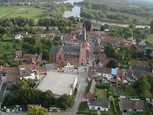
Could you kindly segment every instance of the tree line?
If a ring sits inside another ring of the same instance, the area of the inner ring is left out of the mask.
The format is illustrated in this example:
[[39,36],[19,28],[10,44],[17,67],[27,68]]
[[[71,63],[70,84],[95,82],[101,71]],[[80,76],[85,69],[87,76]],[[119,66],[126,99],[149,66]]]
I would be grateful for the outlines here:
[[73,106],[74,102],[74,97],[66,94],[63,95],[57,99],[55,98],[54,97],[53,93],[49,90],[44,92],[38,89],[34,89],[35,84],[34,81],[30,80],[30,79],[28,80],[22,79],[13,84],[8,88],[9,92],[7,92],[5,96],[3,101],[2,106],[6,106],[8,107],[17,105],[21,105],[23,108],[27,109],[27,105],[32,104],[41,105],[46,108],[48,109],[49,107],[54,106],[58,107],[64,110],[68,108]]
[[3,27],[11,27],[16,25],[20,27],[23,27],[27,25],[32,26],[34,25],[34,20],[32,19],[30,19],[22,17],[18,17],[14,18],[4,18],[0,19],[0,25]]

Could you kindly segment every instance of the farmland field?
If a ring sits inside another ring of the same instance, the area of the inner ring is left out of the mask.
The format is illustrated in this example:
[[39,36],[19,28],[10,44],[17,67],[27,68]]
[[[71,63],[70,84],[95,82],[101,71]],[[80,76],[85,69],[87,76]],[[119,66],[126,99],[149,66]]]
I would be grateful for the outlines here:
[[1,6],[0,9],[0,18],[4,18],[17,17],[22,16],[20,17],[25,17],[31,19],[37,20],[41,17],[41,13],[42,14],[44,10],[40,8],[36,8],[31,6],[27,7],[29,6],[21,6],[23,7],[19,6],[8,6],[10,7],[3,6],[5,7]]

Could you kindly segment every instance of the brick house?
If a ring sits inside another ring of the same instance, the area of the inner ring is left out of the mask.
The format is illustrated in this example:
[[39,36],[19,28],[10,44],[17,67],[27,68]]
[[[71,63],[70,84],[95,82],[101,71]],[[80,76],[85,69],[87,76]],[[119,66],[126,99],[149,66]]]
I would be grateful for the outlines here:
[[93,80],[91,80],[88,85],[86,89],[85,96],[83,96],[87,99],[93,99],[94,98],[95,88],[96,82]]

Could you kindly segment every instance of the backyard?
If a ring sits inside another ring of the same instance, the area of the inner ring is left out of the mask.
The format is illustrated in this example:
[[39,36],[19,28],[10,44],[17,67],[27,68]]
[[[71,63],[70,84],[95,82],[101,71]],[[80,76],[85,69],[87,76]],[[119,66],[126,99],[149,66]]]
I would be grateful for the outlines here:
[[107,92],[105,89],[96,89],[95,94],[97,97],[98,98],[107,98],[108,97]]

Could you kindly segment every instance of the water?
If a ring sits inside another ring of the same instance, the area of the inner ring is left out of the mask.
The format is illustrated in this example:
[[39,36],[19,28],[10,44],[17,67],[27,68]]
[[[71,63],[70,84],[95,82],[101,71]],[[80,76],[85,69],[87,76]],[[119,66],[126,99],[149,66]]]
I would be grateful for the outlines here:
[[[76,6],[76,5],[72,8],[73,9],[69,11],[65,11],[63,15],[63,17],[67,18],[72,16],[76,17],[80,17],[81,7],[80,6]],[[73,4],[75,2],[82,2],[84,0],[66,0],[68,1],[64,1],[64,3],[69,3]]]
[[[80,6],[76,6],[76,5],[72,8],[73,9],[69,11],[65,11],[63,15],[63,17],[67,18],[72,16],[76,17],[80,17],[81,7]],[[127,27],[130,25],[128,24],[119,24],[115,23],[103,22],[95,21],[98,23],[102,24],[102,25],[106,24],[111,25],[122,27]],[[61,3],[69,3],[73,4],[75,2],[81,2],[85,0],[68,0]],[[149,26],[145,25],[136,25],[136,28],[146,28],[144,27],[151,28]]]

